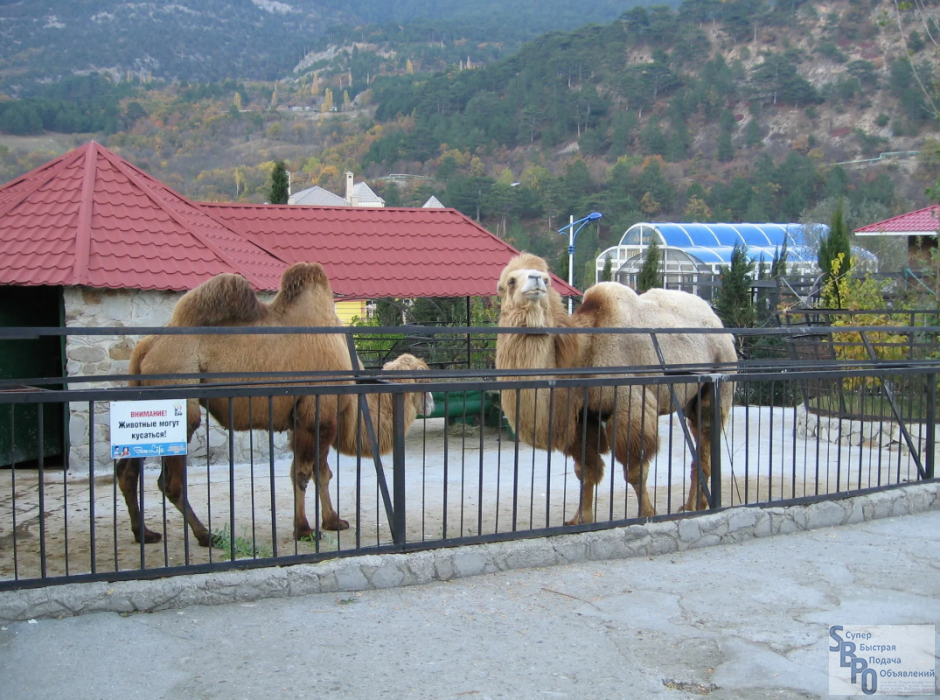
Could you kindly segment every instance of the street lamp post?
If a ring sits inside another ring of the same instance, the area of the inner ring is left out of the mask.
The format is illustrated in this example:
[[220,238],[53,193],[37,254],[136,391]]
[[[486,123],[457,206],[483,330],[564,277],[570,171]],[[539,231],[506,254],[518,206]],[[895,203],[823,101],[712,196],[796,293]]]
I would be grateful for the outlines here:
[[[575,221],[573,215],[570,216],[570,223],[558,230],[558,234],[564,234],[567,229],[569,237],[568,255],[569,259],[568,281],[569,285],[573,287],[574,248],[577,235],[582,228],[589,222],[599,220],[602,216],[601,212],[593,212],[588,215]],[[572,314],[573,300],[569,295],[568,306],[568,313]],[[574,225],[578,225],[576,229]]]

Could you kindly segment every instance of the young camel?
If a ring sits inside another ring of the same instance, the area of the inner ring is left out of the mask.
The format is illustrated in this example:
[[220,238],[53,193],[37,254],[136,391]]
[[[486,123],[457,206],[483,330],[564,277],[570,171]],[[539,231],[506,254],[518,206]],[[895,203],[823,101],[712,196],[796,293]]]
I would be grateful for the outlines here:
[[[349,528],[348,521],[339,518],[330,500],[329,485],[332,476],[327,457],[331,445],[342,453],[355,455],[360,444],[362,456],[373,456],[364,421],[359,421],[357,395],[304,395],[232,400],[231,421],[228,397],[187,401],[188,440],[200,424],[200,403],[225,428],[238,431],[255,429],[291,432],[293,459],[290,473],[294,492],[294,538],[300,539],[313,534],[305,513],[305,491],[310,480],[317,474],[323,529],[336,530]],[[129,364],[130,375],[274,372],[351,371],[352,366],[345,336],[333,334],[227,335],[146,336],[135,347]],[[181,297],[168,325],[178,327],[213,326],[341,326],[334,311],[332,292],[324,270],[319,264],[298,263],[284,271],[279,292],[270,304],[259,301],[245,278],[232,274],[219,275]],[[184,515],[200,545],[211,546],[211,536],[183,496],[184,456],[165,457],[158,483],[163,493]],[[142,458],[124,458],[116,464],[117,477],[127,506],[135,541],[158,542],[162,536],[143,525],[137,495]],[[392,396],[368,394],[367,400],[382,455],[392,450]],[[406,394],[405,419],[406,431],[418,414],[433,412],[433,400],[428,392],[420,391]],[[406,354],[385,365],[384,370],[412,371],[429,369],[426,362]],[[196,384],[196,380],[130,380],[132,386]],[[351,384],[347,381],[297,379],[307,385]],[[200,383],[226,383],[226,378],[203,379]],[[414,379],[404,378],[400,383],[416,383]]]
[[[589,388],[586,409],[583,389],[501,391],[501,406],[512,426],[519,426],[519,439],[540,449],[560,450],[574,459],[576,474],[582,484],[579,510],[567,524],[594,522],[593,491],[603,477],[605,463],[601,455],[608,450],[607,433],[615,428],[614,455],[624,466],[625,478],[639,497],[641,517],[656,515],[645,486],[650,462],[659,449],[658,417],[676,411],[668,384]],[[536,255],[522,254],[512,259],[501,274],[497,290],[502,300],[499,326],[526,328],[723,328],[719,319],[703,299],[685,292],[654,289],[642,295],[619,283],[599,283],[586,291],[582,305],[569,317],[558,292],[551,287],[547,263]],[[497,369],[556,369],[581,367],[654,366],[661,364],[649,334],[499,334],[496,361]],[[666,364],[713,366],[737,361],[731,334],[689,334],[661,333],[658,339]],[[711,474],[711,394],[714,384],[675,384],[678,400],[691,427],[704,478]],[[705,509],[708,503],[698,483],[698,469],[693,465],[685,510]],[[723,425],[732,403],[733,384],[721,382],[721,420]]]

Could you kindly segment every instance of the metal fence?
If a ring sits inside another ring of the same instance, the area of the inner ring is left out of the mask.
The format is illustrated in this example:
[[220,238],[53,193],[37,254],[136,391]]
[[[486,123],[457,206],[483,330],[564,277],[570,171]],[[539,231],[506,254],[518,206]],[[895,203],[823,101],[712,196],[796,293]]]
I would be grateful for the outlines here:
[[[866,356],[789,357],[786,343],[808,328],[734,332],[761,338],[768,352],[732,366],[667,366],[590,369],[498,371],[474,365],[389,374],[376,370],[225,376],[151,375],[167,385],[128,388],[125,376],[74,377],[21,380],[0,383],[0,399],[9,455],[0,473],[0,590],[80,581],[115,580],[316,561],[353,554],[391,552],[601,529],[652,519],[686,517],[683,508],[719,508],[792,503],[847,495],[935,478],[937,361],[925,357],[882,360],[866,338],[878,329],[844,328],[873,351]],[[205,413],[196,432],[206,444],[205,454],[181,457],[161,471],[161,463],[113,463],[119,467],[101,467],[102,433],[110,402],[146,399],[198,400],[223,418],[247,410],[261,427],[247,433],[247,459],[235,458],[235,432],[212,428]],[[43,421],[48,405],[81,407],[87,416],[88,463],[58,466],[45,459]],[[469,347],[490,348],[503,329],[409,329],[429,356],[435,351],[433,337],[463,353]],[[366,345],[399,329],[377,329],[367,338],[360,329],[169,329],[119,329],[121,334],[344,333]],[[38,423],[39,458],[27,463],[15,461],[16,423]],[[275,411],[289,402],[298,463],[293,469],[290,450],[277,450]],[[576,441],[564,452],[535,448],[541,419],[548,430],[570,430]],[[606,417],[590,412],[587,398],[592,391],[610,391],[619,410]],[[534,400],[538,411],[509,424],[500,406]],[[115,329],[30,329],[29,335],[115,334]],[[893,334],[937,334],[938,327],[896,327]],[[131,524],[135,508],[150,531],[135,539]],[[627,436],[649,429],[656,440],[637,447]],[[610,331],[658,336],[689,329],[649,330]],[[410,403],[426,391],[435,395],[435,407]],[[585,490],[578,476],[588,478],[592,463],[598,479]]]

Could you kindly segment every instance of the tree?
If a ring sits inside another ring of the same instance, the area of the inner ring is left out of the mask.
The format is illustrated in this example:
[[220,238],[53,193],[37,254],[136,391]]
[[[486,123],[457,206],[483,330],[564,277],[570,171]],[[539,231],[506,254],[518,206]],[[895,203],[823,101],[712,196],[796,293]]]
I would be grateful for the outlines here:
[[[833,266],[838,260],[838,270],[835,274],[842,277],[849,273],[852,265],[850,240],[848,229],[844,221],[843,208],[843,203],[840,197],[839,205],[832,215],[829,235],[820,241],[818,256],[818,263],[823,275],[824,287],[833,276]],[[834,301],[838,306],[841,301],[836,293]]]
[[721,274],[721,284],[715,296],[714,310],[727,328],[748,328],[754,325],[756,316],[751,289],[754,267],[754,262],[748,258],[746,246],[739,243],[733,248],[730,264]]
[[730,132],[723,130],[720,134],[717,141],[717,158],[722,162],[728,162],[734,158],[734,150],[732,142],[732,136]]
[[756,118],[752,118],[748,123],[745,134],[745,144],[749,147],[761,145],[762,137],[760,125]]
[[665,155],[667,147],[667,142],[657,119],[651,118],[647,125],[640,133],[640,141],[645,155]]
[[609,253],[605,258],[604,267],[601,274],[601,281],[607,282],[612,281],[612,259]]
[[708,222],[711,218],[712,212],[705,201],[694,195],[688,199],[684,213],[684,217],[687,221],[694,222]]
[[272,182],[269,197],[270,204],[287,204],[289,195],[288,190],[288,176],[284,161],[277,161],[271,175]]
[[562,279],[566,281],[569,279],[569,256],[567,247],[565,247],[559,256],[557,264],[554,267],[558,276]]
[[770,276],[773,279],[785,278],[787,274],[788,244],[788,240],[785,236],[781,249],[775,249],[775,254],[771,265]]
[[396,184],[390,182],[383,190],[382,193],[384,199],[387,207],[398,207],[402,206],[402,200],[399,188]]
[[663,284],[662,276],[660,268],[660,251],[657,238],[653,236],[650,241],[644,261],[637,278],[637,291],[643,293],[653,288],[661,288]]
[[332,111],[334,105],[333,98],[333,94],[331,88],[326,88],[323,100],[321,104],[321,112],[326,113]]

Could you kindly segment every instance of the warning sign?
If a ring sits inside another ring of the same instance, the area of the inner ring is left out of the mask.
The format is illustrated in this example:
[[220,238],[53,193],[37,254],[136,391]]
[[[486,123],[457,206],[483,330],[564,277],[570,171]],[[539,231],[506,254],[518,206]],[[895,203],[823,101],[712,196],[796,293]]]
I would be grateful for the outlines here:
[[110,433],[112,458],[181,455],[187,453],[186,401],[181,399],[167,400],[110,402]]

